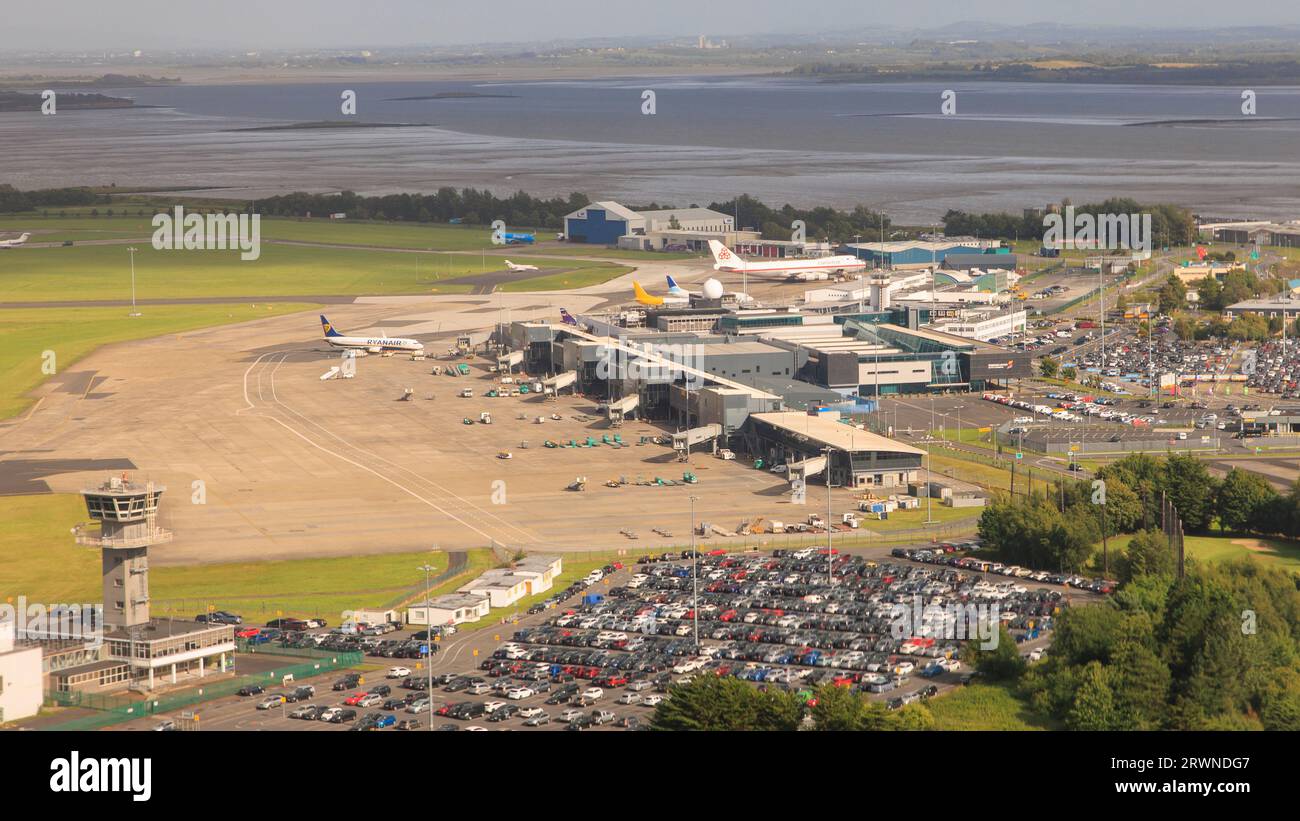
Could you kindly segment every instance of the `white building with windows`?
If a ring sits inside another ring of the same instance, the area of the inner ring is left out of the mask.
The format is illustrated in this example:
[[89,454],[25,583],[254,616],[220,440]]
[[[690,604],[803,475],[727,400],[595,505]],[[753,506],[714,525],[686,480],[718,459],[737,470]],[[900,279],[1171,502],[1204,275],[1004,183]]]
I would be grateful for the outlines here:
[[426,602],[418,603],[407,608],[406,615],[407,623],[413,625],[429,625],[436,626],[453,625],[477,621],[487,615],[490,610],[490,603],[487,596],[457,593],[435,597]]
[[36,715],[43,701],[42,672],[42,649],[38,646],[18,645],[15,622],[10,618],[0,622],[0,724]]

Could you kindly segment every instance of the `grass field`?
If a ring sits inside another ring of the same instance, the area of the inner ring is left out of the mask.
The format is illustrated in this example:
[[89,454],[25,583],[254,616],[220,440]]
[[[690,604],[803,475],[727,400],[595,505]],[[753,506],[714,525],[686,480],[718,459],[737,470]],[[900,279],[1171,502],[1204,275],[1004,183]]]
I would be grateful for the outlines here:
[[[137,298],[252,297],[314,295],[359,295],[464,293],[470,286],[445,282],[450,278],[505,269],[503,259],[469,254],[422,254],[342,248],[325,248],[263,244],[260,259],[241,262],[237,251],[158,251],[142,242],[135,255]],[[113,300],[131,298],[130,257],[125,246],[76,246],[47,249],[13,249],[0,258],[0,301]],[[625,274],[627,267],[595,260],[564,260],[563,265],[581,273],[584,285]],[[548,283],[547,288],[564,287]]]
[[[343,610],[387,607],[406,597],[411,590],[422,589],[425,574],[415,569],[427,562],[440,573],[447,568],[448,556],[439,550],[369,556],[362,559],[352,557],[196,565],[181,567],[158,567],[150,570],[151,610],[157,616],[171,615],[188,618],[208,608],[236,612],[250,622],[262,622],[280,615],[325,617],[332,624],[339,624]],[[211,591],[222,591],[214,597]]]
[[939,437],[947,441],[958,442],[995,451],[994,435],[991,429],[987,432],[983,432],[978,428],[963,427],[959,429],[953,426],[937,430]]
[[[861,526],[873,532],[886,533],[894,531],[924,527],[927,514],[925,503],[923,500],[921,508],[913,510],[898,510],[891,512],[887,520],[864,520]],[[982,508],[955,508],[944,505],[935,500],[932,506],[932,517],[939,524],[948,525],[964,521],[974,522],[982,512]]]
[[934,730],[949,731],[1032,731],[1058,729],[1052,719],[1036,713],[1007,687],[993,684],[972,684],[930,699],[928,705],[935,720]]
[[[632,268],[602,263],[598,263],[574,270],[506,283],[497,290],[508,292],[567,290],[586,287],[604,282],[633,270]],[[538,259],[534,258],[530,261],[536,263]]]
[[63,372],[97,347],[110,343],[179,333],[200,328],[280,315],[312,308],[310,304],[281,303],[255,306],[249,304],[221,305],[150,306],[144,309],[140,317],[128,318],[126,308],[41,308],[0,310],[0,419],[19,414],[31,403],[26,394],[46,378],[44,352],[53,351],[56,372]]
[[[1009,469],[1003,469],[975,461],[964,459],[953,454],[957,451],[940,452],[936,450],[929,458],[930,466],[936,474],[941,474],[962,481],[974,483],[990,489],[1009,491],[1011,483],[1011,473]],[[1017,470],[1017,492],[1022,492],[1027,485],[1027,474],[1023,471]],[[1038,471],[1040,475],[1047,471]]]
[[[1245,536],[1184,536],[1184,544],[1187,555],[1200,561],[1210,563],[1233,560],[1248,557],[1295,572],[1300,572],[1300,542],[1277,539],[1264,539]],[[1112,551],[1125,548],[1130,537],[1124,536],[1111,541]]]
[[[326,219],[306,220],[264,217],[260,221],[262,239],[451,251],[474,251],[493,248],[490,228],[483,226],[457,226],[438,224],[333,221]],[[31,242],[51,242],[138,238],[145,243],[155,230],[151,223],[154,210],[146,209],[146,216],[124,215],[92,217],[85,213],[62,216],[0,216],[0,232],[35,232]]]
[[[463,226],[425,223],[363,222],[263,217],[260,222],[262,239],[272,240],[434,251],[474,251],[500,249],[491,242],[492,230],[486,226]],[[30,242],[80,242],[117,239],[137,239],[146,244],[154,231],[151,221],[154,210],[146,209],[146,216],[124,215],[91,217],[86,213],[71,213],[66,217],[18,216],[0,216],[0,233],[35,232]],[[593,256],[631,260],[678,260],[705,257],[695,254],[627,250],[595,245],[559,243],[540,246],[521,245],[519,253],[580,258]],[[541,230],[535,232],[539,240],[551,240],[553,231]],[[527,228],[511,227],[515,231],[532,232]]]
[[[263,562],[222,563],[150,569],[151,612],[159,616],[191,617],[209,606],[239,613],[250,621],[264,621],[277,615],[323,616],[336,624],[343,609],[387,606],[420,591],[425,577],[415,568],[427,562],[442,572],[447,567],[448,555],[438,550],[370,556],[362,560],[350,557]],[[21,595],[35,602],[96,602],[101,599],[99,551],[75,545],[68,530],[87,518],[82,499],[73,493],[0,497],[0,520],[7,523],[0,531],[0,600]],[[493,564],[490,550],[470,551],[469,570],[438,588],[443,592],[455,588]]]
[[0,601],[23,595],[33,601],[66,603],[99,601],[102,597],[99,587],[100,565],[98,551],[75,546],[69,529],[88,518],[80,495],[66,494],[0,496],[0,521],[6,523],[0,529]]
[[574,257],[594,256],[633,261],[639,260],[664,261],[698,259],[702,262],[711,259],[704,255],[685,252],[671,252],[647,251],[613,248],[600,245],[591,245],[580,243],[564,243],[560,244],[528,248],[528,254],[550,254]]

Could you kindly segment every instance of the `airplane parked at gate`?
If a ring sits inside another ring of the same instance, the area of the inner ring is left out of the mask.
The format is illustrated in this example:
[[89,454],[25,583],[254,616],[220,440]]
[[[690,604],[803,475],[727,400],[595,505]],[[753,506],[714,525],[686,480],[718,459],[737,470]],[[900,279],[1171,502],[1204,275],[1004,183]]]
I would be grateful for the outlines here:
[[385,336],[373,337],[357,337],[344,335],[337,331],[323,314],[320,318],[326,342],[331,346],[349,349],[362,349],[372,353],[380,353],[384,351],[408,351],[415,352],[424,350],[423,344],[417,340],[404,338],[390,338]]
[[709,245],[714,261],[714,270],[736,273],[755,274],[779,274],[793,280],[824,278],[831,274],[865,270],[867,262],[853,255],[842,255],[803,259],[786,259],[766,261],[744,260],[717,240],[710,240]]

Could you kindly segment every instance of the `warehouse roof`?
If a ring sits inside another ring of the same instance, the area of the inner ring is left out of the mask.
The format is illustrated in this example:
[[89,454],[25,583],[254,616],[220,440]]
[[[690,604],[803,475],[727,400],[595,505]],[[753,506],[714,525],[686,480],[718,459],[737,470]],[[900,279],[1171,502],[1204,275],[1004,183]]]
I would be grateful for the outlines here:
[[597,201],[566,215],[566,218],[584,218],[586,210],[590,208],[602,209],[611,214],[625,220],[639,220],[643,218],[637,213],[614,201]]
[[1284,298],[1269,298],[1245,300],[1228,306],[1227,311],[1249,311],[1260,312],[1286,310],[1300,310],[1300,300],[1289,297]]
[[814,442],[847,452],[871,451],[917,455],[924,455],[925,451],[877,434],[862,430],[821,416],[795,411],[752,413],[752,418],[789,432],[804,435]]
[[652,210],[634,212],[639,216],[648,220],[667,220],[675,216],[680,220],[733,220],[732,216],[708,208],[698,207],[691,208],[687,208]]

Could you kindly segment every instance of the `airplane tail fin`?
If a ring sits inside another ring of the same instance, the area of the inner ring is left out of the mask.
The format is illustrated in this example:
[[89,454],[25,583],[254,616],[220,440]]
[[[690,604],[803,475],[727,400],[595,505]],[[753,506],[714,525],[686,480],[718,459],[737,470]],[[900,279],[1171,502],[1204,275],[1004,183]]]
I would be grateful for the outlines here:
[[576,326],[578,324],[575,318],[568,313],[566,309],[561,308],[559,313],[564,324]]
[[720,242],[716,240],[710,240],[708,244],[713,257],[715,270],[724,267],[733,268],[737,270],[743,270],[746,264],[728,248]]
[[635,281],[633,281],[635,300],[640,303],[651,306],[657,306],[662,305],[664,301],[662,298],[653,296],[648,293]]
[[678,294],[682,292],[682,290],[671,275],[667,275],[666,279],[667,279],[669,293]]
[[320,319],[325,337],[334,337],[343,336],[334,327],[324,315],[320,315]]
[[18,239],[18,242],[22,243],[27,241],[31,235],[30,233],[22,233]]

